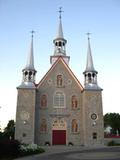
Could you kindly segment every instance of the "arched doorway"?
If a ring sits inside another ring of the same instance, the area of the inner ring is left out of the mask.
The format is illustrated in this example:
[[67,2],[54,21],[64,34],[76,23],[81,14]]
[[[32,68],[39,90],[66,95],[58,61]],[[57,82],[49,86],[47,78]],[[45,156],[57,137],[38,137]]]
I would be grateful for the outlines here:
[[66,130],[67,126],[65,121],[64,118],[57,118],[53,120],[52,131],[52,145],[66,145]]

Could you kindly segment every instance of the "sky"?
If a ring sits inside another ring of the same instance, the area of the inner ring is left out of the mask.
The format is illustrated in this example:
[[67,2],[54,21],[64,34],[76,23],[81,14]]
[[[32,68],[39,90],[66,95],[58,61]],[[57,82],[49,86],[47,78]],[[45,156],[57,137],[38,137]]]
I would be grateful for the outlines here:
[[78,78],[82,85],[84,85],[84,79],[83,72],[85,69],[86,64],[87,48],[87,38],[86,33],[89,32],[91,33],[90,37],[93,59],[95,68],[98,72],[98,83],[101,88],[103,88],[103,114],[113,112],[120,113],[120,43],[120,0],[0,0],[0,108],[0,125],[3,129],[10,119],[15,119],[17,98],[17,91],[16,87],[20,85],[22,80],[22,69],[25,67],[30,46],[31,36],[30,30],[35,30],[34,39],[34,55],[35,69],[37,70],[36,79],[36,83],[38,83],[48,70],[50,67],[50,56],[53,55],[54,49],[53,40],[56,36],[58,25],[58,11],[61,6],[64,12],[62,14],[62,20],[64,36],[67,41],[67,47],[66,45],[67,54],[70,58],[70,62],[69,66]]

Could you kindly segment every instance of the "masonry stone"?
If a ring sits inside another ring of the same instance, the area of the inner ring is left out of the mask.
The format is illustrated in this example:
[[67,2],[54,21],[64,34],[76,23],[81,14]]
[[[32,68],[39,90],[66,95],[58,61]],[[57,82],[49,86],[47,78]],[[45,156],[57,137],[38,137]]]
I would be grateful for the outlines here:
[[39,145],[66,145],[97,146],[101,146],[104,144],[103,123],[102,93],[102,89],[98,85],[97,80],[97,76],[98,72],[94,69],[93,62],[90,45],[90,40],[88,36],[88,46],[86,70],[83,72],[85,81],[83,86],[77,78],[72,71],[69,66],[69,62],[70,58],[66,54],[66,50],[65,46],[67,42],[63,37],[62,28],[62,23],[60,18],[60,20],[58,35],[53,41],[55,47],[54,51],[54,55],[50,57],[51,62],[51,66],[47,73],[43,77],[37,84],[35,80],[36,71],[34,67],[33,42],[33,36],[32,34],[31,49],[29,54],[26,67],[22,70],[23,74],[23,79],[21,85],[17,88],[18,92],[17,100],[16,121],[15,138],[24,143],[30,144],[35,143]]

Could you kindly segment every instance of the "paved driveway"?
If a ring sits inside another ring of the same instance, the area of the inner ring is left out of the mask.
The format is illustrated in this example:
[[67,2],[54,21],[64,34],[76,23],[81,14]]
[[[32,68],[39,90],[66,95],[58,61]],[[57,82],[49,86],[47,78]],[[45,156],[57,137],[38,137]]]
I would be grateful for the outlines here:
[[[87,148],[85,149],[84,147],[79,150],[77,149],[79,148],[76,148],[76,152],[74,147],[70,149],[65,150],[65,146],[64,149],[64,151],[60,151],[58,146],[58,150],[56,152],[56,148],[54,151],[52,147],[50,150],[50,147],[47,151],[47,152],[42,154],[33,156],[20,159],[18,160],[120,160],[120,147],[109,147],[108,149],[108,147],[97,149],[87,149]],[[75,151],[72,151],[73,150]],[[54,153],[55,152],[57,153]],[[59,153],[60,152],[62,153]]]

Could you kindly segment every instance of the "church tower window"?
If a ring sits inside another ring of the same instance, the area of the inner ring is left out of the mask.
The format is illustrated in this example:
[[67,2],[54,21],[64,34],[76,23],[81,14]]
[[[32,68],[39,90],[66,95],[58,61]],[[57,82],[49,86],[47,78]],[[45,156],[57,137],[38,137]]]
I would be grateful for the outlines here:
[[43,132],[47,132],[47,124],[46,119],[42,119],[40,127],[40,131]]
[[78,131],[78,124],[76,119],[73,119],[72,122],[72,131],[73,133],[77,133]]
[[41,107],[46,107],[47,105],[47,96],[46,95],[42,95],[41,98]]
[[72,109],[76,109],[78,106],[78,101],[76,96],[74,94],[71,99],[71,103]]
[[65,97],[63,93],[61,92],[56,92],[54,96],[54,107],[63,107],[64,109],[65,105]]

